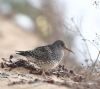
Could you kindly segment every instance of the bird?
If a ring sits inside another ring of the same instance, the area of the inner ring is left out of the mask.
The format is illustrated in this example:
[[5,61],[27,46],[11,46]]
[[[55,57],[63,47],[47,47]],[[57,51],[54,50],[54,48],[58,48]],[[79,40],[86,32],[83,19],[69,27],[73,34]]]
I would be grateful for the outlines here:
[[67,48],[64,42],[65,41],[59,40],[57,40],[51,44],[45,46],[41,46],[31,50],[25,51],[17,51],[16,54],[21,55],[25,57],[33,63],[34,65],[42,70],[42,75],[45,76],[46,74],[44,73],[51,69],[53,69],[58,66],[61,60],[63,59],[64,55],[64,49],[69,51],[70,52],[74,53],[73,52],[73,51]]

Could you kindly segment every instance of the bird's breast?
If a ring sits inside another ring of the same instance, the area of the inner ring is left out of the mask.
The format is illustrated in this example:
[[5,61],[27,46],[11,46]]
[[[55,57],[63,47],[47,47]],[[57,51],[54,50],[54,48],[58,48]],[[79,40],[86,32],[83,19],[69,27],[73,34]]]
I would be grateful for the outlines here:
[[62,50],[57,50],[51,55],[55,56],[53,58],[53,60],[59,61],[63,58],[64,54],[64,51]]

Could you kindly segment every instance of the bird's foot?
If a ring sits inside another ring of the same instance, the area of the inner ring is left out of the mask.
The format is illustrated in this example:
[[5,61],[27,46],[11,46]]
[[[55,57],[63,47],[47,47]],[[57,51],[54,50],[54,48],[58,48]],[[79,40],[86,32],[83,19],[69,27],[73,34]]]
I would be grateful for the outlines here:
[[45,72],[46,71],[42,71],[42,73],[43,79],[48,80],[53,80],[51,77],[46,75]]

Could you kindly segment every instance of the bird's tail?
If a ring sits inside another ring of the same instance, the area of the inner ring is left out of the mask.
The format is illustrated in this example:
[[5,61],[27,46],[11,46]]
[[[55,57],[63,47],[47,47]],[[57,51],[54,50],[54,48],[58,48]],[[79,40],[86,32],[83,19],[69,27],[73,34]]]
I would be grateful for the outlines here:
[[16,54],[24,56],[29,56],[30,55],[29,51],[16,51]]

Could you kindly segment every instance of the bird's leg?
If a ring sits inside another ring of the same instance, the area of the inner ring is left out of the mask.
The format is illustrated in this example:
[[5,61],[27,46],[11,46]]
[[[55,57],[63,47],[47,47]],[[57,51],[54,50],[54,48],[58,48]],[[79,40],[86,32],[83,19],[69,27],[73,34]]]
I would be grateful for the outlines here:
[[50,81],[50,80],[54,80],[53,79],[45,74],[45,70],[42,70],[42,74],[43,78]]
[[47,79],[45,72],[45,70],[42,70],[42,75],[44,79]]

